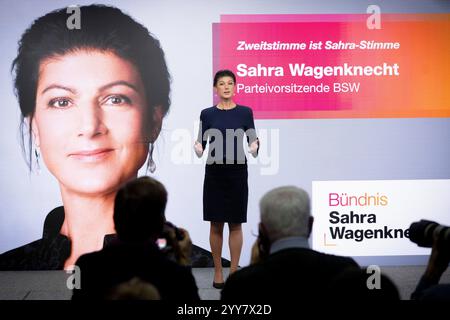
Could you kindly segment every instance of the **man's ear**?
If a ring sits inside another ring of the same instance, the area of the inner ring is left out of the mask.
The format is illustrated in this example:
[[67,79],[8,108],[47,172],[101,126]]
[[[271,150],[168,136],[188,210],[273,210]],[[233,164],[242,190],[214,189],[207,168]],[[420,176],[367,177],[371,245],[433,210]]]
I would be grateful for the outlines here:
[[265,227],[263,223],[261,222],[259,222],[258,227],[259,233],[263,235],[263,236],[267,236],[267,232]]
[[155,106],[153,109],[152,120],[151,124],[149,128],[149,133],[148,133],[150,140],[151,143],[154,143],[159,135],[162,127],[162,120],[164,116],[163,110],[161,106]]
[[308,220],[308,237],[309,237],[312,231],[314,221],[314,217],[312,216],[310,216]]
[[258,243],[260,254],[260,259],[264,259],[268,256],[270,252],[271,242],[268,236],[268,233],[266,228],[262,222],[260,222],[258,228],[259,228]]
[[[31,121],[31,133],[33,138],[34,144],[35,142],[36,147],[40,147],[40,141],[39,130],[34,116],[33,119]],[[27,122],[30,123],[30,117],[27,117]]]

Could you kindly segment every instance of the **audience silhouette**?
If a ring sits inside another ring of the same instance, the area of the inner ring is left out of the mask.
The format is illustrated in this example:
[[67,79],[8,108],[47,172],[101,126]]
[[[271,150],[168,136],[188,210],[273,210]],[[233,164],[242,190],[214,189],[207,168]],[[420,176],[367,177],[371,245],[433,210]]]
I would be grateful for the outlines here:
[[371,272],[368,273],[365,269],[359,269],[354,268],[345,270],[337,275],[331,282],[327,291],[328,298],[332,300],[361,301],[395,301],[400,299],[399,291],[393,281],[388,277],[380,272],[378,275]]
[[[434,301],[450,301],[450,284],[439,284],[440,278],[447,268],[450,262],[450,250],[448,238],[443,237],[442,234],[434,234],[432,249],[425,272],[424,273],[418,283],[414,291],[411,295],[411,300]],[[448,229],[445,231],[449,232]]]
[[[181,265],[168,257],[166,253],[160,250],[156,242],[163,232],[165,224],[165,210],[167,199],[167,191],[161,183],[151,177],[142,177],[131,181],[122,187],[118,192],[115,199],[114,214],[114,221],[118,239],[113,243],[105,247],[100,251],[87,254],[80,257],[76,264],[80,269],[81,288],[74,290],[73,299],[106,299],[117,286],[136,277],[156,288],[162,300],[199,301],[198,289],[190,267]],[[183,248],[188,251],[191,243],[187,231],[180,229],[183,238],[177,248]],[[184,262],[187,254],[175,254],[174,257],[183,257]],[[175,232],[167,234],[176,235]]]
[[308,194],[304,190],[291,186],[274,189],[264,195],[260,202],[260,212],[259,237],[252,250],[252,264],[232,274],[227,280],[221,294],[222,301],[256,301],[260,302],[278,300],[319,299],[323,297],[324,291],[332,279],[347,268],[360,268],[353,259],[321,253],[310,249],[308,242],[312,227],[313,219],[310,214],[310,202]]

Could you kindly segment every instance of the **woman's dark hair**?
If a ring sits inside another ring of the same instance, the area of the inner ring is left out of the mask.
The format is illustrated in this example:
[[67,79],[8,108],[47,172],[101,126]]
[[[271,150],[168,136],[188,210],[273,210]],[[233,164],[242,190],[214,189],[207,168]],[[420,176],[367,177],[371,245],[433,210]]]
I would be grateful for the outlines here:
[[120,240],[130,242],[140,242],[148,240],[152,237],[157,237],[163,230],[165,219],[165,211],[167,200],[167,192],[163,184],[156,180],[150,177],[145,176],[133,180],[124,185],[117,193],[115,199],[113,220],[114,220],[116,232]]
[[213,86],[215,87],[216,86],[219,79],[223,77],[230,77],[232,78],[234,83],[236,83],[236,77],[234,73],[230,70],[226,69],[225,70],[221,70],[217,71],[214,77],[214,82]]
[[[21,111],[21,120],[22,148],[31,171],[32,144],[31,123],[35,112],[36,92],[38,81],[40,63],[45,59],[59,56],[81,50],[92,50],[109,51],[132,63],[139,72],[145,88],[150,117],[149,121],[152,122],[152,107],[161,106],[164,116],[170,108],[170,75],[165,60],[164,53],[159,42],[145,27],[117,8],[103,5],[80,6],[80,16],[81,24],[80,29],[67,29],[67,19],[72,15],[67,13],[66,8],[55,10],[37,19],[24,33],[19,43],[18,55],[13,61],[11,70],[15,73],[14,85]],[[27,150],[25,150],[25,136],[27,128],[29,136]],[[29,116],[29,126],[25,129],[25,120]]]

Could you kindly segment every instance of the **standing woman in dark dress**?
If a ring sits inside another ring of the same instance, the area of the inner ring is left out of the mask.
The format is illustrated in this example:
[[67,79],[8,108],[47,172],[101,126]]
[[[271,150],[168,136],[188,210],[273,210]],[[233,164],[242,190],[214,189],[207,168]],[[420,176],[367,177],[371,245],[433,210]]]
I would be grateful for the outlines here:
[[222,271],[221,258],[223,238],[223,227],[226,222],[229,227],[229,244],[231,260],[230,274],[237,270],[243,242],[243,238],[241,224],[247,221],[248,183],[247,161],[243,145],[244,133],[247,137],[248,151],[256,158],[258,151],[259,143],[255,130],[252,108],[236,104],[233,100],[236,82],[236,78],[233,72],[229,70],[221,70],[216,73],[214,79],[214,87],[220,102],[216,105],[202,110],[200,117],[200,128],[198,138],[194,146],[197,156],[201,157],[208,141],[210,145],[205,172],[203,195],[203,217],[205,221],[210,221],[210,242],[215,270],[213,286],[219,289],[223,287],[224,281]]

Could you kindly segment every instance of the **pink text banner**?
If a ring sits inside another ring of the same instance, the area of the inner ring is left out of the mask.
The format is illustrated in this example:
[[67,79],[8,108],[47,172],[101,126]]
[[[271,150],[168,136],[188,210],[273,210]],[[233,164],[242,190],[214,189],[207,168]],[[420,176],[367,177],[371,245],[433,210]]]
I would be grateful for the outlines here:
[[368,15],[223,15],[220,23],[213,24],[213,70],[230,69],[237,74],[236,101],[253,109],[256,119],[375,118],[450,117],[450,92],[449,88],[450,68],[450,14],[381,14],[381,29],[369,29],[366,23]]

